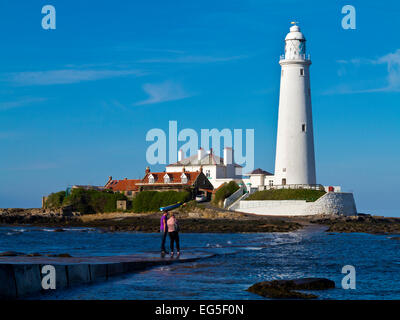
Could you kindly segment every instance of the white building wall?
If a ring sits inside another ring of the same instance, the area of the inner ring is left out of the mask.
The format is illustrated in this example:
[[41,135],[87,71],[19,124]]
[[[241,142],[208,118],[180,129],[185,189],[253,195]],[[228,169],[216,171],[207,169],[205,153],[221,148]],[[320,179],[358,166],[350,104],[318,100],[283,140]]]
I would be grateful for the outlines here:
[[307,202],[304,200],[262,200],[258,201],[252,200],[246,201],[248,200],[239,201],[239,203],[234,205],[231,209],[232,210],[248,213],[263,215],[279,215],[286,216],[309,215],[323,214],[330,215],[343,215],[347,216],[356,215],[357,211],[353,195],[352,193],[343,193],[329,192],[314,202]]
[[[182,172],[183,168],[188,172],[195,172],[200,170],[200,165],[189,165],[183,166],[174,166],[166,167],[166,172]],[[206,170],[209,170],[210,172],[210,176],[216,176],[216,166],[214,165],[204,165],[202,166],[203,170],[203,173],[206,174]]]
[[264,185],[264,179],[265,175],[261,175],[262,174],[258,175],[251,175],[250,177],[250,181],[252,188],[262,186]]
[[274,184],[275,178],[273,175],[267,175],[269,176],[264,176],[264,184],[262,185],[268,186],[270,185],[270,181],[272,181],[272,184]]

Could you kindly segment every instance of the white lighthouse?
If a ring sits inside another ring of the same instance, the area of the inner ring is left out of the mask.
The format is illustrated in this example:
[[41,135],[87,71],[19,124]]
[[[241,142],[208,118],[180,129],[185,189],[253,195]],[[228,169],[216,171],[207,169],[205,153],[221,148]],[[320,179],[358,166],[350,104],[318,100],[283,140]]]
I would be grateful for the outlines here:
[[278,123],[275,168],[274,185],[296,184],[316,184],[314,145],[309,68],[311,64],[310,58],[306,53],[306,40],[298,25],[293,25],[290,30],[285,39],[285,54],[280,58],[281,72]]
[[[224,202],[226,209],[260,215],[306,216],[311,215],[341,215],[348,216],[357,215],[357,211],[354,198],[352,193],[342,192],[340,186],[323,186],[316,183],[315,160],[309,68],[312,62],[306,52],[306,40],[298,25],[293,25],[285,39],[285,54],[280,58],[281,72],[280,93],[275,168],[275,175],[259,168],[242,177],[243,184],[247,186],[248,193],[236,192]],[[288,188],[300,188],[327,191],[315,201],[298,201],[288,193],[279,200],[262,200],[263,192],[253,200],[247,196],[259,191]]]

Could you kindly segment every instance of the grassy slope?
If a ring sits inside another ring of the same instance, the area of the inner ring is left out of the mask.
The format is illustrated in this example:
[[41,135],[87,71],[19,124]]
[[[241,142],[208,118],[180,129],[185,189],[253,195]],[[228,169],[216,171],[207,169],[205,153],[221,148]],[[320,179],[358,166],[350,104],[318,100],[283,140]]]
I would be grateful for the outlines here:
[[270,190],[258,191],[250,195],[246,200],[305,200],[311,202],[315,201],[327,192],[319,190],[297,189],[276,189],[274,190]]

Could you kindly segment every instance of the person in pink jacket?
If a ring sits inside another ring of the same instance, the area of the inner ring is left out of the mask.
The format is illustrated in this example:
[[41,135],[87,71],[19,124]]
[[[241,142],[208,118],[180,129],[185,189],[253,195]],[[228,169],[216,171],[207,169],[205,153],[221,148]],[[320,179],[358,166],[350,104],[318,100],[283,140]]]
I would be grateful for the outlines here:
[[172,212],[170,217],[167,221],[167,225],[168,233],[170,240],[171,258],[174,254],[174,243],[176,243],[177,255],[178,257],[180,254],[179,233],[179,228],[177,220]]

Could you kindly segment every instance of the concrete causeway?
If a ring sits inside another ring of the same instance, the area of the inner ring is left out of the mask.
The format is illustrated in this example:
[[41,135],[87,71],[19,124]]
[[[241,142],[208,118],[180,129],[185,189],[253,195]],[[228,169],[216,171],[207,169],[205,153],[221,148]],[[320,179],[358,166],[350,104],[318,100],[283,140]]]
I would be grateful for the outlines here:
[[0,298],[5,299],[17,299],[44,291],[42,287],[42,268],[46,265],[53,265],[56,271],[56,290],[61,290],[73,286],[86,284],[98,281],[105,281],[114,276],[129,273],[142,271],[152,267],[172,264],[176,263],[193,262],[202,259],[214,257],[218,253],[212,252],[197,252],[171,258],[168,254],[163,259],[159,255],[151,254],[143,254],[97,257],[49,257],[45,256],[33,257],[24,256],[0,257]]

